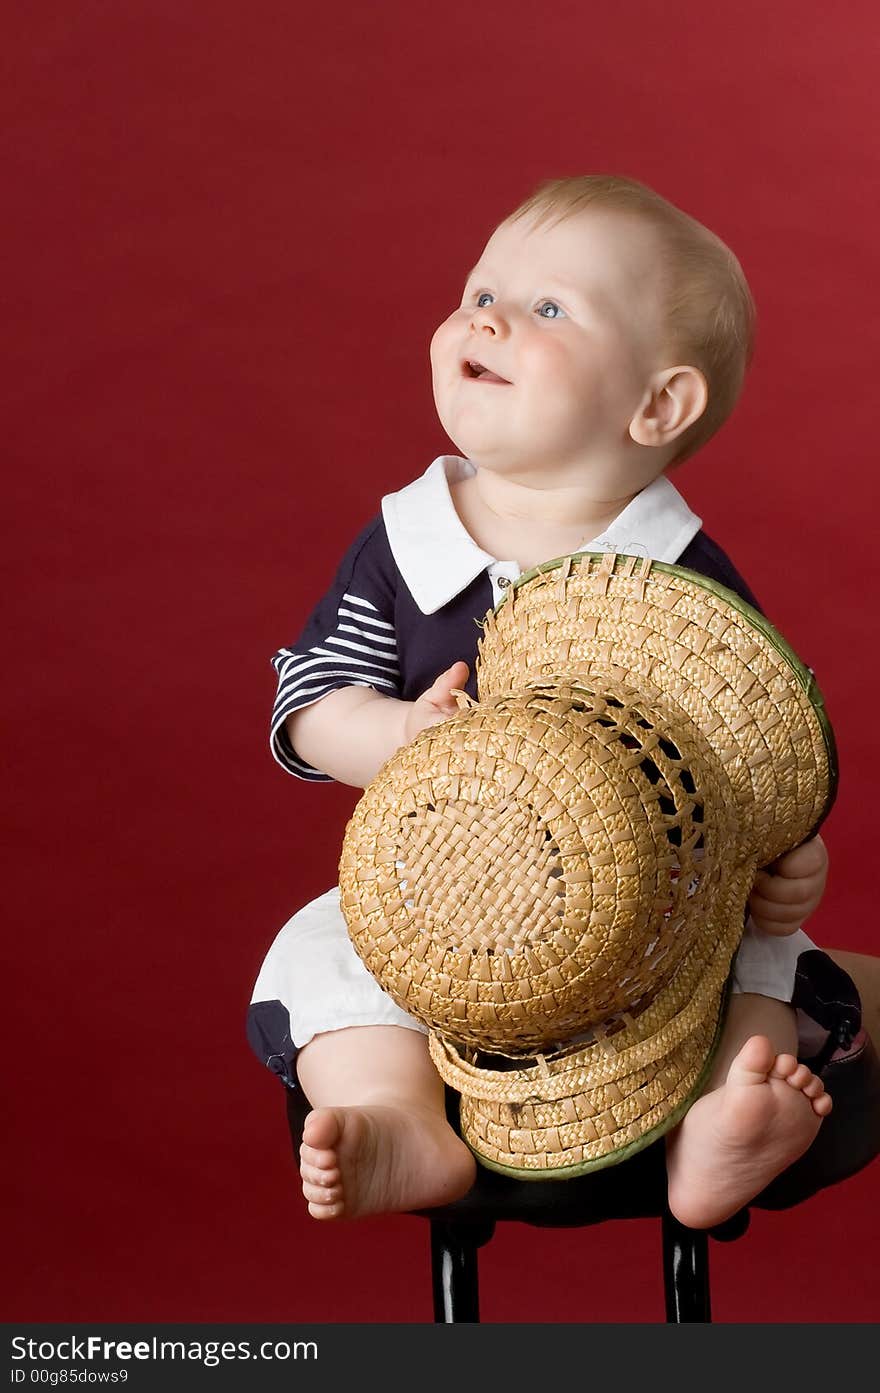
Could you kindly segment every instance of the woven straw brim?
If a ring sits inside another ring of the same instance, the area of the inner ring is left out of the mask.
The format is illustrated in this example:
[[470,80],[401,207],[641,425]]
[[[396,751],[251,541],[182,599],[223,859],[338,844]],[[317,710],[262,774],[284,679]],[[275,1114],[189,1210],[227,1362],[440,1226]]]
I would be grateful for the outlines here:
[[638,690],[645,678],[665,693],[703,733],[724,764],[734,792],[739,820],[767,865],[814,832],[832,804],[836,782],[836,757],[832,732],[815,679],[772,625],[731,591],[684,569],[610,553],[579,553],[545,565],[517,580],[487,619],[478,646],[478,687],[481,700],[522,687],[528,680],[564,674],[568,680],[599,671],[612,674]]
[[738,842],[729,783],[705,739],[646,684],[640,695],[609,679],[577,687],[536,686],[480,705],[426,731],[388,761],[359,802],[347,827],[339,868],[341,904],[354,946],[371,973],[401,1007],[431,1027],[478,1048],[519,1055],[609,1021],[620,1011],[641,1009],[657,994],[698,940],[703,961],[712,952],[711,908],[733,865],[756,862],[754,850]]
[[[617,1162],[669,1130],[704,1085],[755,870],[801,842],[819,825],[833,798],[837,770],[833,738],[813,677],[772,626],[731,592],[691,573],[634,558],[581,553],[522,577],[486,621],[476,664],[480,704],[423,734],[388,761],[361,799],[348,826],[340,866],[341,902],[355,947],[374,976],[402,1007],[429,1024],[431,1055],[442,1077],[461,1094],[462,1135],[486,1166],[533,1178],[576,1174]],[[674,852],[666,838],[672,828],[681,839]],[[704,846],[702,869],[692,858]]]
[[597,1031],[592,1042],[577,1044],[524,1065],[493,1069],[476,1062],[474,1055],[433,1032],[429,1040],[431,1056],[442,1078],[461,1094],[461,1135],[481,1162],[491,1169],[534,1180],[574,1176],[619,1163],[657,1139],[678,1122],[705,1084],[722,1024],[731,962],[741,937],[743,904],[754,872],[745,866],[731,877],[718,904],[715,945],[708,962],[699,950],[687,957],[672,982],[638,1017],[622,1021],[615,1034]]

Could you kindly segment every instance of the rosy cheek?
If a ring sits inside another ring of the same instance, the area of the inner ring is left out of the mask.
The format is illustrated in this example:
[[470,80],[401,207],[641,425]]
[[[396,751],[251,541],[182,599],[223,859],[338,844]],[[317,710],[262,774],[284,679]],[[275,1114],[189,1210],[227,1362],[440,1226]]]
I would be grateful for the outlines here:
[[449,349],[454,329],[454,314],[438,326],[433,335],[430,346],[430,355],[432,363],[437,363]]
[[549,335],[534,335],[530,341],[522,345],[518,356],[520,362],[534,379],[557,381],[564,370],[567,356],[561,345],[554,342]]

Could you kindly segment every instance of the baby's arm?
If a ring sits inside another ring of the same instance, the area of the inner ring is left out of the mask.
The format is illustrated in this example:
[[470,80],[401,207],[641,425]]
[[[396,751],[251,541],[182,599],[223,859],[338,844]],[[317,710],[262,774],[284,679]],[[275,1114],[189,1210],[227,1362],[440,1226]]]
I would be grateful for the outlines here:
[[311,705],[294,712],[286,721],[287,736],[300,758],[340,782],[363,788],[369,784],[383,764],[402,746],[410,742],[422,730],[455,714],[458,708],[451,690],[464,687],[469,671],[467,663],[456,662],[438,677],[429,689],[413,702],[382,695],[372,688],[353,686],[337,689]]
[[784,855],[775,864],[773,873],[763,870],[758,872],[749,901],[749,907],[753,923],[761,931],[769,935],[784,936],[795,932],[816,909],[821,900],[827,878],[828,856],[822,838],[818,835]]

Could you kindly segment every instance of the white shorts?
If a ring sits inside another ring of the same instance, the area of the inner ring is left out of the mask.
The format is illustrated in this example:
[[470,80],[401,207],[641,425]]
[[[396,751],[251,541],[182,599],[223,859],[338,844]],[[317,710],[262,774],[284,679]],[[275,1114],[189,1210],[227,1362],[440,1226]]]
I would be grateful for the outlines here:
[[[279,1000],[290,1015],[290,1034],[294,1045],[300,1049],[319,1033],[360,1025],[397,1025],[427,1034],[424,1026],[397,1006],[372,977],[353,949],[339,904],[339,889],[337,885],[293,915],[277,935],[265,959],[255,986],[251,1004]],[[751,992],[787,1002],[792,1000],[798,955],[816,946],[801,929],[785,937],[770,936],[756,930],[749,921],[733,965],[733,993]]]

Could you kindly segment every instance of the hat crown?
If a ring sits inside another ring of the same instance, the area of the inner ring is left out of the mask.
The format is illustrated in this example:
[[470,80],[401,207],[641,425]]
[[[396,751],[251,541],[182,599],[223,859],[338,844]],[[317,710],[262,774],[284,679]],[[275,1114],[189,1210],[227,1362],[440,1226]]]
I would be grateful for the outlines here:
[[428,730],[384,767],[348,825],[340,870],[343,903],[353,941],[370,969],[406,1010],[464,1042],[507,1052],[547,1046],[625,1013],[643,1010],[675,971],[711,905],[719,873],[718,845],[728,858],[735,838],[725,772],[705,741],[659,700],[651,702],[611,678],[590,684],[533,684],[480,705]]

